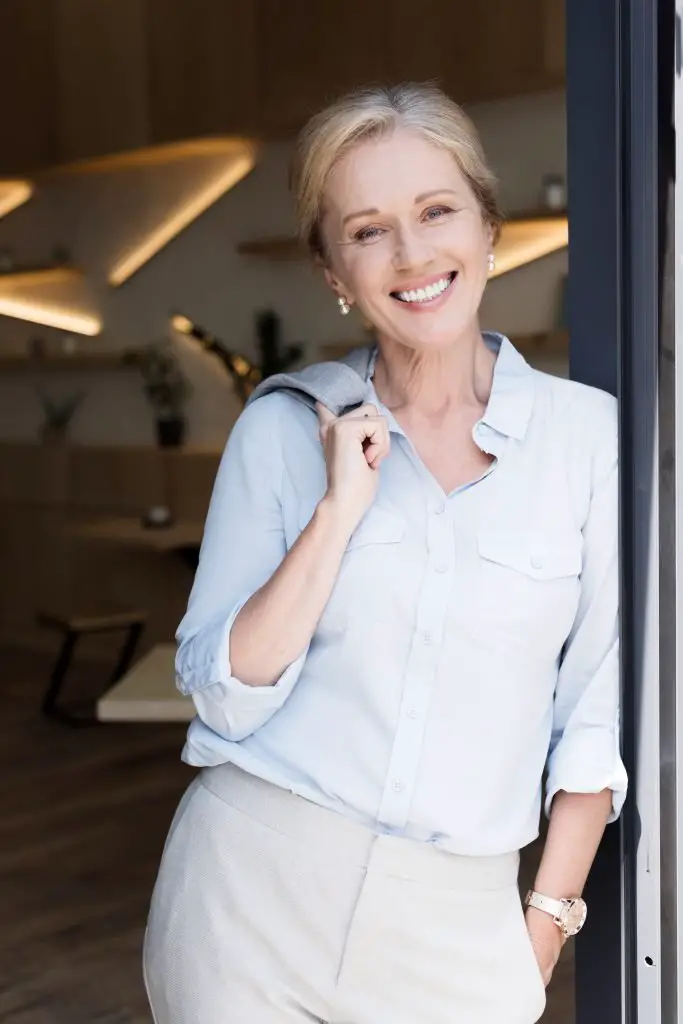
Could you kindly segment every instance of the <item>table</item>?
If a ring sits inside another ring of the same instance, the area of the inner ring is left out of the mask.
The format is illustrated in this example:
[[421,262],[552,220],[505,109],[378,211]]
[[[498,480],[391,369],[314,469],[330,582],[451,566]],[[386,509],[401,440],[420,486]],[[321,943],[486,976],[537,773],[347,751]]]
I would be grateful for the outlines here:
[[175,686],[175,661],[176,643],[157,644],[135,664],[131,670],[98,700],[96,712],[98,719],[105,722],[188,722],[194,717],[195,711],[191,699],[182,695]]
[[79,523],[74,526],[77,535],[86,539],[119,544],[124,546],[142,548],[162,553],[176,552],[187,561],[191,568],[196,569],[204,526],[203,522],[179,520],[167,527],[145,527],[139,519],[131,516],[93,520]]

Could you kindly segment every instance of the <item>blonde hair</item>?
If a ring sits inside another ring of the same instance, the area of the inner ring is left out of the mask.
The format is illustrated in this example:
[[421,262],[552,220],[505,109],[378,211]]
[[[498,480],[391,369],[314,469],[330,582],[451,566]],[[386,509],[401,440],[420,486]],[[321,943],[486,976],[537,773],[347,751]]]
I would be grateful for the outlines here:
[[366,87],[345,95],[312,117],[300,133],[290,167],[290,186],[294,192],[299,235],[314,257],[325,259],[325,251],[320,224],[324,191],[330,173],[344,153],[359,141],[388,135],[398,126],[409,128],[422,136],[425,140],[450,152],[477,199],[485,221],[492,228],[494,244],[498,238],[503,219],[497,196],[497,180],[488,165],[477,130],[463,110],[435,85],[428,83],[406,83],[391,87]]

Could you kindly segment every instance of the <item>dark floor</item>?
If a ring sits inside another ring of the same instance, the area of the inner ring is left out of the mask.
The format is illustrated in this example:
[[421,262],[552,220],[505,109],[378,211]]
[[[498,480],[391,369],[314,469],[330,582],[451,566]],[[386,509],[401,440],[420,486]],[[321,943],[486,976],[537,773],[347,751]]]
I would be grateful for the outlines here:
[[[164,838],[179,797],[192,775],[179,759],[185,726],[115,724],[75,729],[45,721],[36,713],[50,661],[42,654],[0,650],[0,990],[0,1022],[15,1024],[151,1024],[140,975],[140,949],[148,901]],[[572,1024],[573,1014],[571,957],[566,955],[551,988],[544,1024]],[[75,682],[84,688],[93,683],[92,671],[81,670]]]
[[[192,774],[179,760],[184,726],[103,726],[73,728],[45,721],[35,711],[50,662],[44,655],[0,651],[0,961],[0,1020],[5,1024],[150,1024],[140,973],[140,947],[148,900],[167,827],[181,793]],[[91,681],[92,672],[74,678],[79,685]]]

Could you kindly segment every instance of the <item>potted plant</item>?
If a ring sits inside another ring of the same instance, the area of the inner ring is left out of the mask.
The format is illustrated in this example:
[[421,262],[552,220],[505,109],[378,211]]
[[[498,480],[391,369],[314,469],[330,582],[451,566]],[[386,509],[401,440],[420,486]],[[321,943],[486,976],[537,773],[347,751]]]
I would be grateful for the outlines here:
[[128,355],[130,360],[134,361],[140,370],[143,380],[144,391],[154,410],[158,444],[163,447],[173,447],[183,445],[186,429],[184,407],[191,390],[189,383],[181,367],[171,343],[167,341],[148,344]]
[[84,393],[80,392],[63,399],[55,399],[39,388],[38,393],[42,408],[44,418],[40,429],[41,437],[44,442],[63,442],[67,435],[70,423],[77,409],[85,397]]

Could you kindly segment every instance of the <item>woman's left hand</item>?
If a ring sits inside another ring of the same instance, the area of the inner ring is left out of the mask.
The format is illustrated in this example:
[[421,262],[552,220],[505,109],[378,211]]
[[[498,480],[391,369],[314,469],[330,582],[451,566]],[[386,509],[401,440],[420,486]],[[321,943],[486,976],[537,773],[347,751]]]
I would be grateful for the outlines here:
[[563,934],[550,915],[529,906],[526,911],[526,920],[527,928],[544,984],[546,988],[552,977],[554,969],[565,941]]

